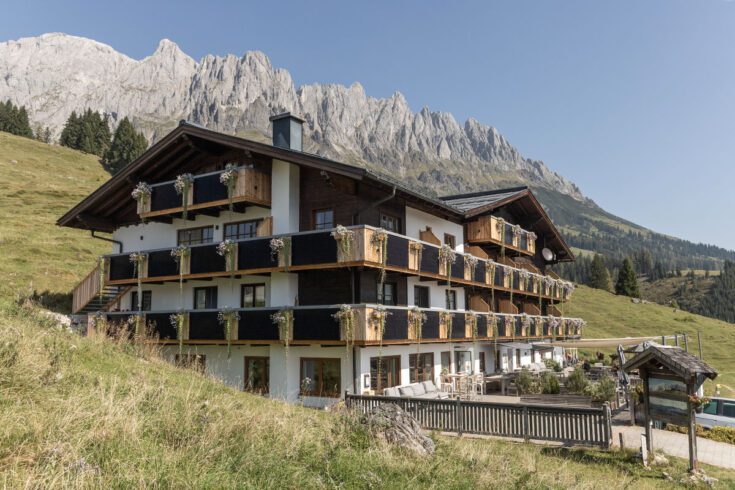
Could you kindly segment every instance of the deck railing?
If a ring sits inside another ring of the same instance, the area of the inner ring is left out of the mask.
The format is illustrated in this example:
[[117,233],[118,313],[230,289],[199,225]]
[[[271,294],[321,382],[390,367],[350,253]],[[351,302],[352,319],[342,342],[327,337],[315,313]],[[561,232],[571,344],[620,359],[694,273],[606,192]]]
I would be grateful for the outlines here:
[[[290,256],[287,264],[270,252],[270,237],[247,238],[236,242],[236,275],[264,273],[288,269],[295,271],[312,269],[363,266],[431,278],[440,281],[448,281],[455,285],[465,285],[502,291],[512,291],[520,295],[565,301],[570,298],[571,290],[565,290],[556,279],[550,286],[544,276],[514,265],[509,258],[500,263],[468,254],[457,253],[454,264],[442,263],[439,258],[440,246],[388,232],[384,253],[375,244],[376,228],[366,225],[358,225],[345,228],[352,232],[349,247],[342,246],[332,235],[332,231],[311,231],[277,235],[291,238]],[[190,246],[191,253],[187,259],[185,279],[224,276],[234,272],[227,270],[225,260],[216,253],[217,243]],[[174,260],[170,253],[172,248],[142,251],[148,255],[148,269],[143,279],[149,281],[179,280]],[[134,269],[126,254],[109,255],[111,284],[131,284],[135,282]]]
[[[584,323],[581,319],[486,313],[426,308],[418,309],[424,316],[419,333],[412,326],[409,312],[415,308],[395,306],[389,307],[371,304],[350,304],[353,314],[353,327],[351,335],[343,331],[335,315],[343,305],[241,308],[236,310],[239,317],[238,328],[230,333],[229,341],[285,341],[270,317],[279,310],[290,310],[293,315],[293,324],[288,333],[290,342],[311,341],[340,344],[349,341],[364,345],[425,342],[536,339],[580,337]],[[219,309],[183,310],[185,318],[181,341],[226,341],[224,325],[218,320]],[[109,312],[101,314],[107,321],[120,324],[129,323],[131,318],[140,317],[141,323],[147,326],[152,334],[164,342],[178,340],[178,334],[170,316],[180,311],[172,309],[140,312]]]
[[346,406],[368,413],[372,408],[384,403],[394,404],[415,417],[423,429],[430,430],[488,435],[533,440],[552,441],[567,444],[597,446],[609,449],[612,442],[611,410],[607,403],[600,408],[585,408],[493,403],[458,400],[423,399],[356,395],[345,393]]
[[99,295],[101,286],[100,283],[99,265],[97,265],[88,275],[77,284],[73,290],[72,299],[72,311],[77,312],[83,309],[94,297]]
[[530,255],[534,255],[536,251],[535,234],[506,222],[503,220],[494,216],[482,216],[467,224],[467,241],[472,244],[489,243],[493,243],[524,254]]

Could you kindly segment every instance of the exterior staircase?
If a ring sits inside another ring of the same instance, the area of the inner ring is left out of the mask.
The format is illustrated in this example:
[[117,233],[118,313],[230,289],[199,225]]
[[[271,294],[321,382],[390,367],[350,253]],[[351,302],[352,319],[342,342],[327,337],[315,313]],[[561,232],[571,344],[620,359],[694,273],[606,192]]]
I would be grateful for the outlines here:
[[92,313],[99,311],[106,311],[116,303],[130,288],[129,286],[119,286],[104,284],[100,293],[100,283],[99,264],[73,289],[73,314],[82,315]]

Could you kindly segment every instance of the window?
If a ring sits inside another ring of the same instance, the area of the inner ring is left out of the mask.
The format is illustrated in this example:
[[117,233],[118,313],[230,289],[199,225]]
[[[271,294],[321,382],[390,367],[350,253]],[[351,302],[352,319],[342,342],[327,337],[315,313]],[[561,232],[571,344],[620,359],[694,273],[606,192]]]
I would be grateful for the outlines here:
[[301,358],[301,372],[300,379],[301,395],[308,396],[336,397],[340,396],[341,362],[340,358]]
[[485,374],[486,370],[486,365],[485,352],[480,351],[479,354],[480,372]]
[[454,290],[446,290],[446,309],[451,310],[456,310],[457,308],[456,291]]
[[429,307],[429,288],[424,286],[414,286],[414,305],[418,307],[427,308]]
[[[141,303],[140,311],[151,311],[152,299],[152,291],[148,290],[142,292],[142,305]],[[130,311],[139,311],[138,299],[138,292],[134,290],[131,294],[131,304]]]
[[261,220],[252,220],[250,221],[246,221],[234,223],[229,223],[225,225],[224,239],[237,240],[249,238],[253,238],[257,236],[257,229]]
[[516,351],[515,349],[515,355],[516,363],[515,368],[517,369],[521,368],[521,352],[518,348]]
[[241,287],[241,307],[261,307],[265,306],[265,284],[243,284]]
[[421,353],[417,354],[409,354],[410,383],[414,383],[426,381],[433,381],[433,368],[434,362],[433,353]]
[[472,373],[472,356],[470,351],[455,351],[455,360],[456,368],[458,373]]
[[378,304],[389,305],[396,305],[396,293],[397,287],[396,283],[383,283],[382,285],[378,282],[377,289],[377,300]]
[[260,394],[265,394],[269,393],[269,357],[245,357],[244,380],[244,390]]
[[449,246],[453,249],[457,248],[456,247],[456,241],[455,236],[447,233],[445,233],[444,236],[444,244],[448,245]]
[[441,359],[441,372],[447,374],[451,373],[451,351],[445,351],[440,353]]
[[209,243],[213,242],[213,229],[213,226],[203,227],[178,230],[177,245],[193,245]]
[[332,229],[334,226],[334,213],[332,209],[324,209],[320,210],[315,210],[313,214],[313,220],[314,226],[312,227],[316,230],[323,230]]
[[395,386],[400,385],[400,356],[386,356],[381,358],[377,357],[370,358],[371,389],[381,394],[383,389]]
[[206,356],[199,354],[175,354],[175,363],[177,367],[192,369],[201,373],[204,373],[206,368]]
[[712,400],[705,405],[703,409],[703,413],[706,414],[713,415],[717,415],[718,406],[718,402],[716,400]]
[[722,415],[726,417],[728,417],[735,418],[735,402],[726,401],[722,400],[721,402],[723,406],[722,411]]
[[194,309],[212,309],[217,308],[217,286],[205,287],[194,288]]
[[380,220],[380,226],[386,230],[398,233],[402,232],[401,231],[401,223],[400,218],[394,216],[381,213]]

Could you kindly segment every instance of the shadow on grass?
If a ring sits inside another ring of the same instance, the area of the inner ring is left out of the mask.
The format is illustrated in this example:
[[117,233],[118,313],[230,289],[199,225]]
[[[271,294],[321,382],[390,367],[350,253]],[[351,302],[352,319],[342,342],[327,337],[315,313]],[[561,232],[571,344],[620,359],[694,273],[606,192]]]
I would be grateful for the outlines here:
[[653,471],[644,468],[635,450],[611,450],[591,449],[560,447],[548,447],[541,450],[544,455],[556,457],[584,464],[603,465],[615,468],[630,475],[642,478],[661,479],[663,475],[660,471]]
[[27,298],[35,303],[53,312],[64,314],[70,314],[72,307],[72,293],[62,293],[46,291],[40,292],[34,290],[32,294]]

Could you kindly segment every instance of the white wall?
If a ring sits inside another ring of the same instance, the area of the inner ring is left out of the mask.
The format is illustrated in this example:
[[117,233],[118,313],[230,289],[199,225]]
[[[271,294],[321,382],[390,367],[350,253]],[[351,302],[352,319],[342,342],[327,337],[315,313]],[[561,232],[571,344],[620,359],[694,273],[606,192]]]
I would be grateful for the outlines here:
[[299,210],[300,188],[300,166],[275,159],[272,162],[272,202],[273,228],[274,234],[281,234],[299,231]]
[[465,310],[465,293],[464,288],[458,287],[447,287],[445,282],[441,281],[420,281],[418,277],[407,277],[407,306],[414,306],[414,285],[429,287],[429,304],[430,308],[446,308],[446,290],[449,289],[456,291],[457,301],[457,309],[461,310]]
[[407,206],[406,209],[406,236],[418,239],[420,238],[419,232],[425,230],[427,226],[431,227],[434,234],[442,243],[444,239],[444,233],[454,235],[456,240],[456,250],[463,253],[464,245],[464,233],[463,226]]
[[[228,359],[226,346],[196,345],[184,345],[183,354],[201,354],[206,356],[205,363],[205,374],[211,376],[236,389],[242,390],[244,386],[244,357],[249,356],[269,356],[269,346],[253,346],[231,345],[231,355]],[[173,363],[179,351],[177,345],[168,345],[163,348],[164,356]]]
[[[151,222],[123,227],[119,228],[113,232],[113,239],[123,242],[123,252],[128,253],[136,251],[172,247],[177,245],[178,230],[183,229],[215,225],[213,244],[222,241],[224,233],[224,225],[227,223],[265,218],[270,215],[270,211],[265,208],[251,206],[243,213],[224,211],[217,217],[202,215],[198,215],[192,220],[174,219],[172,224]],[[111,253],[118,253],[117,245],[112,244]]]

